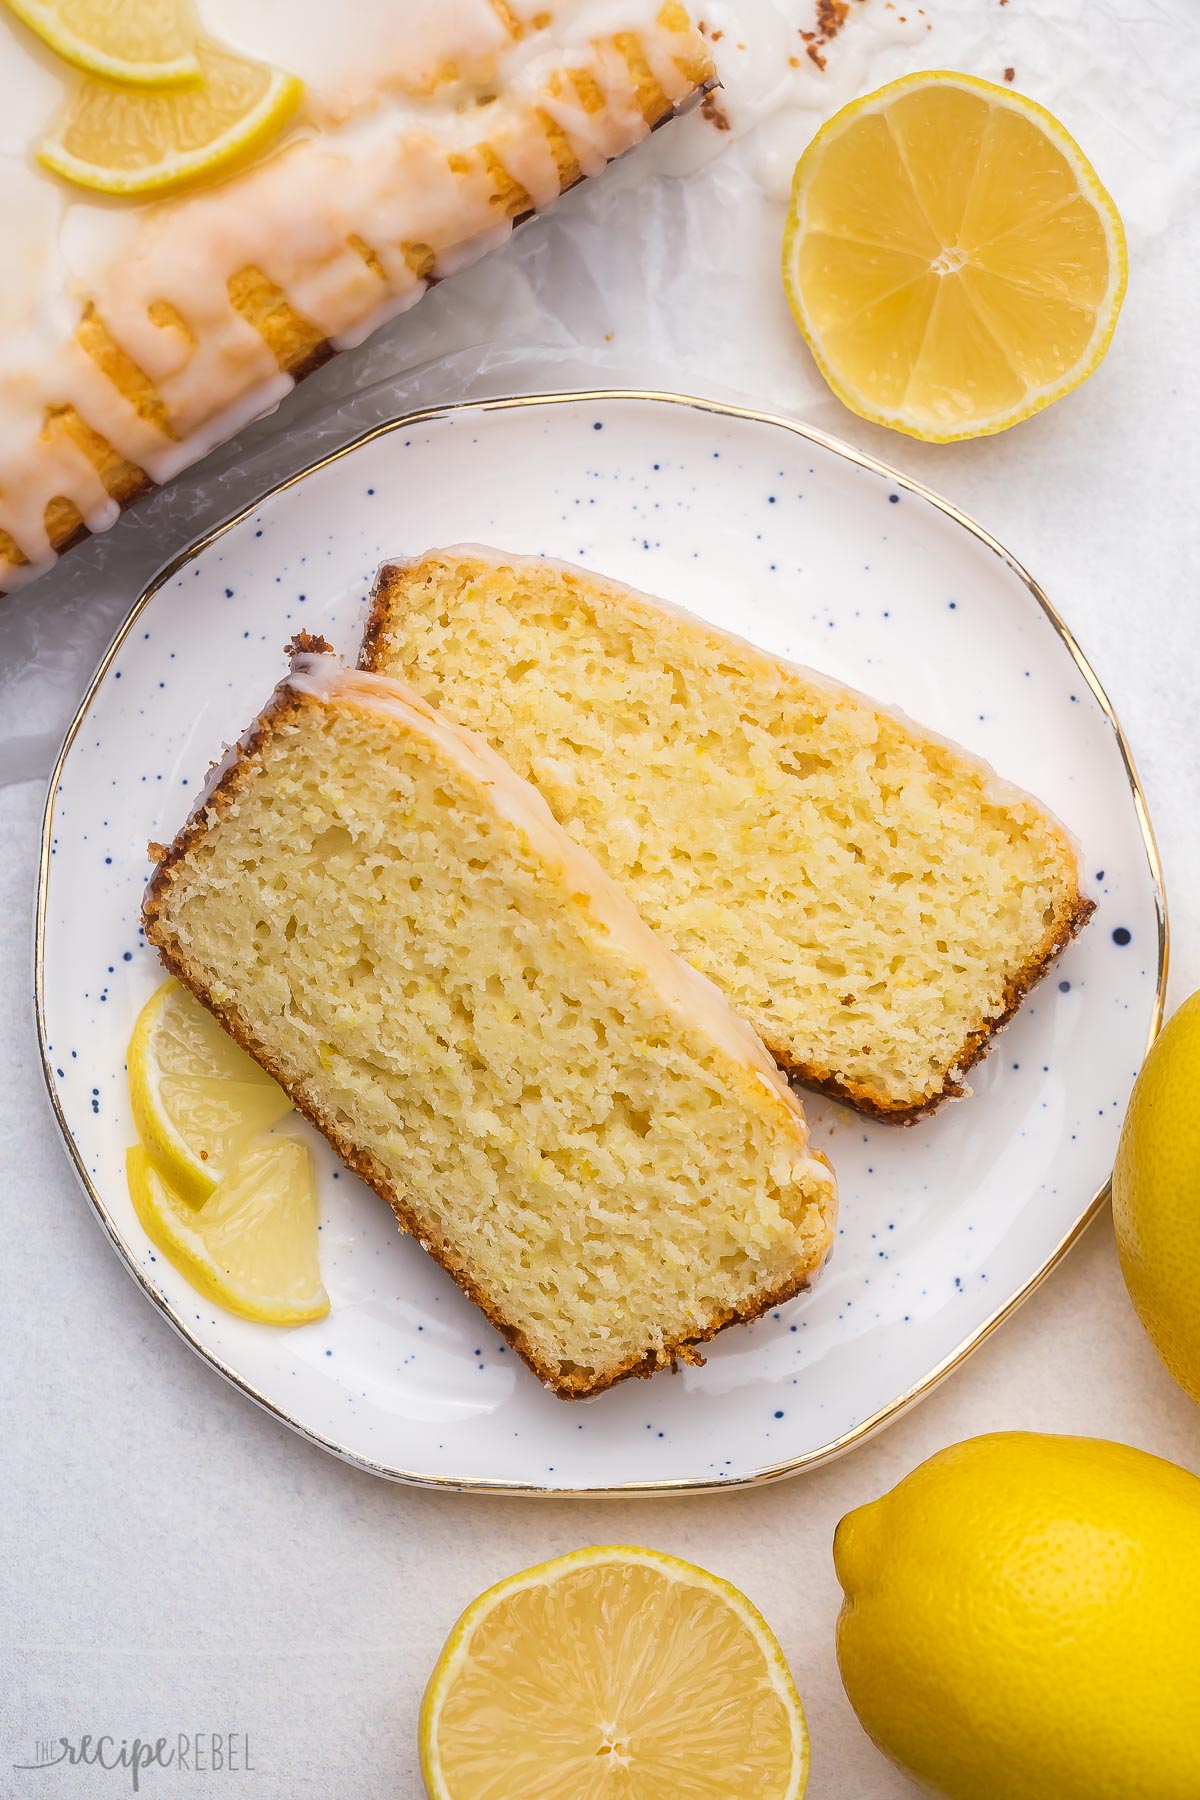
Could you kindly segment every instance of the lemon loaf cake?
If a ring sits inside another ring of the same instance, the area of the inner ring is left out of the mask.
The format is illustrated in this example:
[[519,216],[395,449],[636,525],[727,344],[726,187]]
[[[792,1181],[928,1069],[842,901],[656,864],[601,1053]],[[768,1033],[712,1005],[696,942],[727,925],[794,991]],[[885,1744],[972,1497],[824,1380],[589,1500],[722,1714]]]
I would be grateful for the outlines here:
[[362,666],[403,677],[454,720],[485,736],[517,771],[538,785],[571,837],[587,846],[671,947],[718,983],[791,1075],[874,1116],[909,1123],[964,1090],[964,1074],[1089,913],[1071,840],[1035,799],[999,779],[985,763],[889,709],[815,673],[780,660],[673,607],[567,565],[470,548],[438,552],[380,570],[363,649]]
[[166,964],[263,1066],[557,1394],[576,1398],[694,1355],[691,1346],[796,1294],[817,1270],[830,1244],[836,1203],[830,1167],[810,1146],[803,1111],[754,1033],[712,985],[661,943],[595,861],[555,823],[542,798],[486,746],[394,681],[344,669],[316,639],[298,643],[291,673],[155,870],[145,899],[145,930]]
[[12,0],[0,9],[0,111],[9,127],[0,152],[5,274],[0,289],[0,592],[34,577],[70,542],[111,524],[122,508],[276,405],[299,377],[418,300],[429,286],[504,241],[516,223],[635,144],[714,80],[708,43],[679,0],[289,0],[123,0],[90,8]]

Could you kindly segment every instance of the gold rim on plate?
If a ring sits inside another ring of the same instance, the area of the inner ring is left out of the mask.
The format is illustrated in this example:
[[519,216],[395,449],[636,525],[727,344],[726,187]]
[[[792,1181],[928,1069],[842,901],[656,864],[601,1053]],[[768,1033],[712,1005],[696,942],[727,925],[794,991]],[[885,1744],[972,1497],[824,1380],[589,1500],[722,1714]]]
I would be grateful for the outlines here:
[[919,482],[821,430],[774,413],[672,392],[619,388],[520,395],[426,407],[381,423],[260,493],[165,564],[144,589],[102,659],[67,732],[51,775],[42,828],[35,930],[35,1007],[43,1075],[55,1118],[79,1180],[112,1245],[152,1303],[197,1354],[237,1389],[306,1439],[366,1472],[415,1487],[560,1498],[619,1498],[686,1493],[717,1493],[764,1485],[829,1462],[898,1419],[962,1364],[1049,1276],[1088,1227],[1110,1195],[1109,1181],[1096,1192],[1060,1241],[1026,1283],[913,1386],[843,1434],[800,1455],[726,1480],[691,1478],[633,1482],[609,1487],[570,1488],[481,1477],[429,1476],[374,1461],[299,1422],[206,1347],[152,1282],[117,1228],[80,1155],[59,1099],[48,1054],[44,1001],[44,946],[55,800],[65,763],[88,711],[126,637],[162,587],[219,538],[276,495],[391,432],[469,412],[501,412],[531,406],[632,401],[660,403],[781,428],[879,476],[931,504],[1002,560],[1026,587],[1069,652],[1112,729],[1125,769],[1154,889],[1157,924],[1156,988],[1147,1050],[1163,1020],[1169,951],[1167,906],[1160,859],[1144,795],[1126,736],[1104,689],[1065,622],[1036,581],[1014,556],[967,514]]

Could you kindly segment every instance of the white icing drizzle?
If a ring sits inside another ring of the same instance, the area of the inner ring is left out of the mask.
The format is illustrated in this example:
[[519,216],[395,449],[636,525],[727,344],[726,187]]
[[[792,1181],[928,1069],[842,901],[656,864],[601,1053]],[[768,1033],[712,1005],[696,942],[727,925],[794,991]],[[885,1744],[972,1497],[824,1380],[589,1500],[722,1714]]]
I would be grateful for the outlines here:
[[306,652],[294,655],[291,670],[281,687],[305,694],[328,706],[348,704],[380,712],[433,745],[438,755],[487,787],[491,801],[548,863],[564,868],[574,891],[586,896],[590,912],[643,968],[661,1002],[670,1010],[698,1022],[727,1055],[750,1069],[784,1105],[796,1140],[792,1169],[836,1191],[827,1163],[805,1152],[809,1134],[803,1107],[752,1028],[732,1009],[722,992],[706,977],[666,947],[650,929],[625,893],[557,822],[540,792],[519,776],[481,737],[443,716],[406,683],[390,677],[347,668],[333,654]]
[[[656,0],[355,0],[349,9],[261,0],[205,0],[203,22],[244,49],[293,68],[311,81],[309,117],[276,152],[229,181],[142,209],[66,203],[66,191],[44,177],[40,206],[52,208],[57,249],[22,300],[29,322],[0,341],[0,525],[28,561],[15,567],[0,558],[0,583],[9,588],[39,572],[54,556],[43,521],[47,505],[58,496],[72,501],[93,530],[109,524],[117,512],[88,458],[64,430],[44,431],[49,413],[70,406],[122,456],[161,483],[279,401],[292,385],[263,337],[233,304],[228,284],[243,268],[259,269],[301,317],[338,348],[356,343],[376,324],[418,301],[430,281],[452,273],[504,240],[511,228],[494,203],[495,181],[477,147],[486,144],[538,209],[557,198],[561,181],[539,109],[562,129],[583,172],[592,174],[647,134],[633,75],[613,39],[630,32],[672,106],[684,101],[696,84],[684,67],[708,56],[702,37]],[[169,427],[139,413],[79,346],[75,335],[89,304],[111,338],[154,384]],[[571,71],[587,72],[603,102],[592,110],[570,82]],[[0,107],[10,78],[8,36],[0,37]],[[427,245],[433,263],[417,274],[404,249]],[[152,317],[164,301],[188,328]],[[29,230],[35,240],[47,233],[34,205]]]
[[[318,103],[328,110],[355,106],[381,91],[416,94],[431,93],[451,67],[467,82],[488,81],[510,39],[499,10],[482,0],[424,0],[423,4],[397,6],[396,0],[353,0],[353,4],[298,5],[290,0],[204,0],[201,8],[206,28],[220,40],[236,44],[245,54],[288,66],[318,94]],[[403,21],[403,32],[396,31],[397,13]]]

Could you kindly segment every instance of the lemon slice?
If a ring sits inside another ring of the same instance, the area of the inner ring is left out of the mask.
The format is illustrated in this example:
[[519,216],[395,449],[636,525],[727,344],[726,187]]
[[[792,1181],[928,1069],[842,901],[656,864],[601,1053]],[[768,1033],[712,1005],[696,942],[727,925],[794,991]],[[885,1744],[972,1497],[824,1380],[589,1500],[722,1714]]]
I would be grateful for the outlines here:
[[186,0],[6,0],[10,10],[63,60],[110,81],[136,85],[174,86],[199,81],[202,71],[194,46],[195,30]]
[[843,403],[863,417],[934,443],[990,434],[1023,420],[1077,387],[1097,368],[1111,340],[1126,287],[1127,255],[1123,228],[1115,206],[1078,146],[1052,114],[1023,96],[974,77],[942,71],[907,76],[845,107],[819,131],[797,164],[783,246],[783,276],[793,314],[825,378]]
[[202,177],[212,177],[266,145],[302,99],[302,83],[284,72],[237,56],[201,39],[195,46],[203,79],[194,86],[156,90],[125,87],[97,79],[85,80],[53,132],[41,141],[36,152],[42,165],[73,183],[112,195],[144,195],[164,192]]
[[135,1025],[127,1055],[132,1112],[142,1142],[169,1185],[192,1207],[200,1206],[229,1171],[243,1147],[292,1109],[285,1092],[224,1032],[219,1023],[174,979],[166,981],[145,1005]]
[[277,1325],[303,1324],[328,1314],[329,1300],[320,1278],[317,1248],[318,1211],[311,1159],[304,1145],[287,1137],[262,1139],[245,1151],[199,1211],[194,1209],[165,1182],[146,1150],[140,1145],[127,1151],[127,1176],[134,1209],[150,1240],[197,1289],[229,1310],[256,1321]]
[[809,1748],[804,1713],[779,1645],[761,1615],[735,1587],[698,1567],[650,1549],[594,1546],[536,1566],[497,1584],[473,1602],[454,1627],[433,1672],[422,1703],[419,1738],[422,1771],[430,1800],[495,1800],[495,1796],[537,1795],[539,1800],[680,1800],[683,1795],[754,1796],[754,1800],[800,1800],[807,1783]]

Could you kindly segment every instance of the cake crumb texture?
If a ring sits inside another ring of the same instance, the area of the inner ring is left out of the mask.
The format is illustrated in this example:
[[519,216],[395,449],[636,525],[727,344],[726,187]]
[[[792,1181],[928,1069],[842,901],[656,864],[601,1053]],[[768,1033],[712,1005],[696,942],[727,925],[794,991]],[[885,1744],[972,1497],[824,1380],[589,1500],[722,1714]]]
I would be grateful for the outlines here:
[[451,717],[486,737],[521,774],[537,784],[567,832],[591,851],[670,946],[719,985],[791,1075],[878,1118],[909,1123],[965,1089],[963,1075],[1089,914],[1070,837],[1034,798],[1000,779],[984,762],[893,711],[813,672],[779,660],[677,609],[567,565],[463,548],[380,569],[361,664],[402,677]]
[[592,860],[565,836],[534,791],[396,684],[365,675],[327,676],[332,657],[300,658],[322,674],[283,688],[154,872],[146,900],[145,929],[167,964],[262,1064],[556,1393],[575,1398],[695,1355],[692,1345],[797,1293],[817,1270],[831,1242],[837,1196],[827,1164],[810,1150],[803,1112],[751,1032],[714,989],[662,947]]

